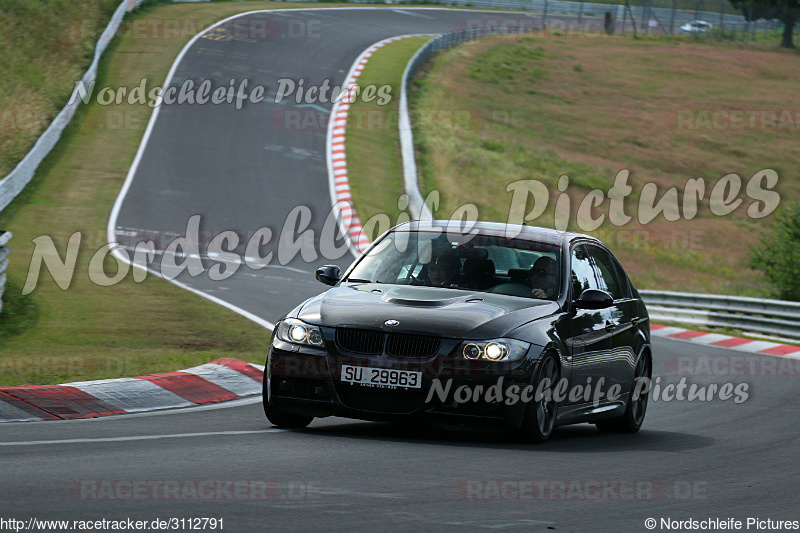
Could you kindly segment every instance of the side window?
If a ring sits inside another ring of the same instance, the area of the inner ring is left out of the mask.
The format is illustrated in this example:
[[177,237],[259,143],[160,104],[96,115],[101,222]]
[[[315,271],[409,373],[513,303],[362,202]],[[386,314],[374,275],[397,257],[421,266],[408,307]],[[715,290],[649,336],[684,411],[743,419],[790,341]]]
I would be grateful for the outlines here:
[[587,248],[592,257],[597,268],[600,287],[611,295],[614,300],[624,299],[629,297],[628,292],[623,288],[626,286],[621,283],[615,259],[605,250],[596,246],[589,245]]
[[623,294],[622,298],[633,298],[632,286],[630,281],[622,266],[616,258],[612,256],[613,263],[616,269],[617,275],[617,279],[619,280],[620,284],[621,293]]
[[571,256],[571,268],[572,298],[577,299],[584,290],[591,288],[595,289],[600,288],[597,282],[591,262],[584,245],[578,245],[573,250]]

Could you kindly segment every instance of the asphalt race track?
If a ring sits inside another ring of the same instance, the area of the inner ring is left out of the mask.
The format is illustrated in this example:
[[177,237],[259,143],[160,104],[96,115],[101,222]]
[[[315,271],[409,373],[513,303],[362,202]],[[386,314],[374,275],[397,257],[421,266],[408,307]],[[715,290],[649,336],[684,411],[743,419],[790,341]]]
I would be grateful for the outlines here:
[[[285,431],[270,427],[258,402],[87,420],[0,425],[0,514],[5,519],[114,520],[223,519],[223,531],[316,530],[469,531],[475,530],[646,531],[645,519],[800,520],[797,412],[800,362],[654,337],[654,375],[663,385],[678,383],[684,369],[689,384],[746,384],[747,400],[677,401],[651,401],[643,430],[635,435],[605,435],[588,425],[560,428],[544,446],[520,445],[504,433],[453,428],[418,429],[333,418],[314,421],[307,430]],[[132,239],[182,233],[191,215],[201,215],[201,230],[246,232],[269,226],[278,235],[290,210],[300,204],[309,208],[317,241],[330,206],[325,155],[325,127],[294,130],[277,127],[281,111],[331,108],[329,102],[302,108],[292,101],[281,105],[268,102],[236,109],[228,105],[179,105],[162,107],[119,213],[116,226]],[[304,79],[306,84],[340,84],[355,58],[371,43],[397,34],[450,32],[466,19],[497,18],[498,14],[436,10],[390,10],[366,9],[250,15],[277,21],[279,28],[315,29],[304,37],[231,40],[197,39],[176,69],[174,80],[247,78],[273,89],[278,78]],[[223,283],[184,272],[179,281],[272,322],[293,305],[325,288],[313,280],[314,268],[325,263],[349,264],[350,253],[336,260],[321,257],[305,262],[299,253],[295,260],[254,271],[244,266]]]
[[[259,404],[76,421],[2,424],[1,444],[3,516],[81,520],[198,517],[224,518],[225,531],[313,530],[481,530],[642,531],[645,518],[749,518],[798,519],[797,413],[798,378],[768,375],[689,379],[692,384],[732,381],[750,383],[748,400],[738,405],[731,400],[706,402],[651,402],[644,428],[636,435],[603,435],[587,424],[562,428],[543,446],[518,445],[505,434],[440,428],[422,432],[386,424],[333,419],[317,420],[306,430],[284,431],[269,427]],[[676,383],[663,366],[677,356],[698,360],[715,356],[735,361],[730,351],[655,338],[655,375]],[[505,498],[490,491],[490,480],[546,484],[524,495],[508,487]],[[201,481],[268,482],[268,490],[206,488]],[[180,499],[161,497],[157,483],[178,482]],[[464,492],[468,482],[484,480],[479,492]],[[156,485],[134,492],[134,482]],[[577,484],[570,493],[558,483]],[[606,483],[602,493],[596,483]]]
[[[237,253],[242,257],[249,234],[265,226],[272,231],[272,239],[259,254],[274,252],[270,264],[260,271],[244,266],[223,282],[209,280],[208,271],[193,278],[187,270],[176,279],[191,287],[227,301],[272,323],[288,310],[287,305],[321,292],[322,286],[312,282],[314,269],[324,264],[348,265],[354,258],[341,241],[339,254],[323,253],[320,242],[331,207],[326,160],[327,117],[331,102],[297,103],[290,97],[277,104],[267,98],[260,104],[245,103],[239,111],[232,105],[163,105],[116,219],[117,241],[133,243],[154,239],[157,251],[185,232],[190,216],[200,215],[200,231],[215,235],[228,230],[239,233],[242,241]],[[247,78],[250,86],[267,86],[266,96],[275,96],[280,79],[304,80],[304,87],[319,86],[327,78],[331,87],[341,86],[349,69],[359,54],[373,43],[392,36],[416,33],[438,33],[502,23],[507,27],[538,28],[542,22],[536,17],[522,14],[486,13],[437,9],[417,10],[350,9],[256,14],[236,19],[242,29],[228,32],[245,38],[225,40],[201,38],[184,54],[170,85],[179,85],[186,80],[212,80],[214,87],[229,85],[229,80]],[[310,229],[314,237],[300,240],[305,252],[317,255],[315,260],[305,261],[301,251],[288,263],[276,248],[289,249],[280,237],[284,229],[296,239]],[[297,227],[286,217],[295,206],[306,206],[312,216],[307,226]],[[285,38],[250,39],[248,28],[269,28],[268,37],[283,34]],[[151,270],[161,271],[159,254]],[[201,242],[200,253],[209,268],[208,262]]]

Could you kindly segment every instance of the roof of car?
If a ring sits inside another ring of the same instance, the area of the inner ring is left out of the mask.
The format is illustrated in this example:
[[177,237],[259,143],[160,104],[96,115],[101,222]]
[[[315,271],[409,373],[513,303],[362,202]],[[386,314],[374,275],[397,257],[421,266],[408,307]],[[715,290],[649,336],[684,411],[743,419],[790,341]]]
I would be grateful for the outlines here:
[[477,229],[481,234],[502,236],[509,235],[519,238],[534,240],[540,240],[560,245],[567,241],[571,241],[577,238],[584,238],[599,242],[596,238],[579,233],[559,231],[551,228],[495,222],[477,221],[465,230],[459,230],[464,223],[458,220],[454,221],[446,220],[433,220],[431,221],[411,221],[396,226],[393,230],[410,231],[435,229],[433,230],[447,231],[449,227],[453,227],[452,231],[466,233]]

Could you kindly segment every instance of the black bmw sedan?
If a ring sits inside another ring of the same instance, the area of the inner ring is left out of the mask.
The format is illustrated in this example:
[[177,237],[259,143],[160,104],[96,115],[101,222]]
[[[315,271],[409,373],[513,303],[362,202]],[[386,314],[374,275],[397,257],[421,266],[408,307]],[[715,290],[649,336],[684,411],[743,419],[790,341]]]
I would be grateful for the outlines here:
[[306,427],[315,417],[338,416],[367,420],[452,419],[503,424],[528,442],[546,441],[556,426],[588,422],[605,431],[637,432],[642,425],[646,411],[652,366],[649,320],[645,305],[615,257],[600,241],[589,236],[534,227],[480,222],[466,229],[443,220],[400,224],[377,239],[342,275],[337,266],[320,267],[315,277],[333,288],[298,305],[276,324],[267,361],[263,400],[267,419],[280,428]]

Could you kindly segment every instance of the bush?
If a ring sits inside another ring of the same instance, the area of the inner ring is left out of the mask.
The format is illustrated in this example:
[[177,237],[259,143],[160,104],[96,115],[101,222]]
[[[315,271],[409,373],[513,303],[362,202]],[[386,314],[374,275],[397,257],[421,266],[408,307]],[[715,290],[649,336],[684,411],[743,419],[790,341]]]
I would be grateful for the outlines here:
[[763,271],[765,276],[774,289],[778,298],[793,301],[800,301],[800,203],[796,209],[786,208],[777,213],[772,234],[766,235],[761,244],[752,250],[751,263],[752,267]]

